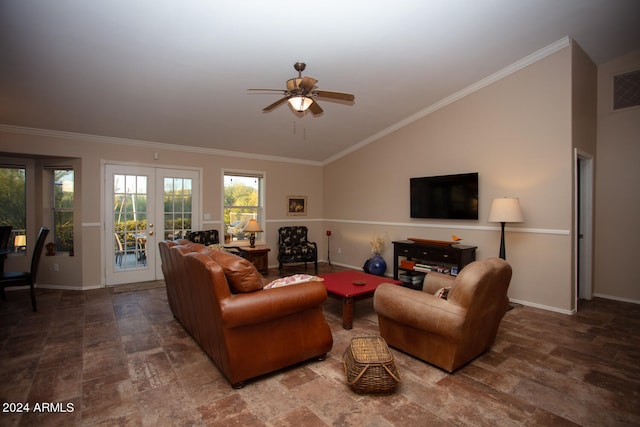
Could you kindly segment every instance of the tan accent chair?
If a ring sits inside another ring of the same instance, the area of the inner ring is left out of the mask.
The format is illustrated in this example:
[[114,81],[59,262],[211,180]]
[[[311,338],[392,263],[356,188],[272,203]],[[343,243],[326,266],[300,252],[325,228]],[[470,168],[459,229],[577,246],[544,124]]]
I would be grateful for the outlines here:
[[[376,290],[374,296],[374,308],[378,316],[380,333],[389,345],[450,372],[459,368],[487,350],[494,343],[500,323],[508,307],[509,302],[507,292],[513,271],[507,262],[499,258],[492,258],[473,262],[463,268],[457,277],[431,272],[426,275],[422,292],[391,284],[381,284]],[[446,300],[433,295],[438,289],[450,287]]]

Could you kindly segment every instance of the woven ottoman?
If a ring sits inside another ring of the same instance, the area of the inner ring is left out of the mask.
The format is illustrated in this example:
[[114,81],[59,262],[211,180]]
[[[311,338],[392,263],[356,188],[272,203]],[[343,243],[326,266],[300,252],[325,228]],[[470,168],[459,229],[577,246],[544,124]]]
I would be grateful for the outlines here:
[[375,336],[353,338],[343,357],[343,364],[347,383],[354,392],[365,394],[390,394],[394,392],[401,379],[393,357],[384,338]]

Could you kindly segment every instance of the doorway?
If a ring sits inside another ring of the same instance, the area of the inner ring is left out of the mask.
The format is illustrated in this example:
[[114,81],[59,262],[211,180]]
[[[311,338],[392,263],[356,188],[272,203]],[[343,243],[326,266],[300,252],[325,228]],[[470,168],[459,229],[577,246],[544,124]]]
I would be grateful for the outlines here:
[[200,183],[200,174],[198,170],[167,169],[139,166],[107,164],[105,168],[105,206],[107,214],[105,224],[106,286],[122,284],[158,280],[163,278],[157,245],[158,239],[173,239],[185,237],[188,232],[199,229]]
[[578,299],[592,299],[593,292],[592,283],[593,231],[593,209],[594,173],[593,156],[588,153],[575,149],[574,157],[575,165],[575,174],[574,195],[575,203],[574,234],[576,253],[574,270],[575,276],[575,286],[574,290],[576,311]]

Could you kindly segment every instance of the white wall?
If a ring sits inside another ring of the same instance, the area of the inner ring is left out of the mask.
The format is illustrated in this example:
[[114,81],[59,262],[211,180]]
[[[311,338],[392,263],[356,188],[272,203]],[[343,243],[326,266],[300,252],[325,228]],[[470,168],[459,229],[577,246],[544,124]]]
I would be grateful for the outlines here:
[[[211,213],[211,220],[201,219],[203,229],[217,229],[222,232],[222,168],[264,172],[266,179],[266,216],[267,220],[266,239],[272,250],[269,255],[269,265],[276,265],[277,228],[284,225],[303,224],[310,228],[310,236],[322,243],[324,232],[322,217],[322,166],[215,154],[212,150],[197,150],[179,149],[161,144],[129,143],[119,143],[115,140],[101,142],[102,138],[43,131],[17,130],[12,132],[6,128],[0,131],[0,153],[20,153],[25,157],[49,156],[76,157],[77,177],[76,193],[81,197],[76,219],[75,240],[79,249],[74,257],[63,256],[43,257],[38,283],[43,287],[57,287],[73,289],[87,289],[105,286],[105,262],[102,250],[104,246],[104,219],[103,172],[101,168],[105,162],[123,162],[129,164],[160,167],[194,167],[202,169],[202,214]],[[287,217],[287,195],[305,195],[308,199],[308,215],[303,217]],[[28,269],[27,257],[10,259],[7,263],[7,269]],[[31,220],[29,226],[35,229],[41,221],[41,215]],[[39,211],[38,196],[34,195],[32,205]],[[54,273],[52,265],[55,261],[59,266],[59,271]]]
[[[369,255],[369,240],[374,233],[387,236],[390,241],[409,237],[448,240],[455,234],[464,238],[463,243],[478,246],[477,259],[497,256],[500,236],[498,225],[487,221],[490,203],[493,198],[507,196],[519,197],[526,222],[507,226],[506,255],[514,270],[509,295],[513,300],[565,312],[573,310],[572,287],[572,95],[572,47],[569,46],[368,145],[326,166],[324,176],[325,217],[334,232],[332,258],[337,263],[360,267]],[[480,216],[478,221],[454,221],[414,220],[409,217],[409,177],[460,173],[479,172],[479,194]],[[390,267],[392,263],[392,248],[389,244],[383,254]]]
[[[574,129],[575,105],[581,97],[572,96],[576,50],[570,46],[322,168],[318,166],[167,149],[151,144],[132,145],[95,142],[94,138],[63,137],[43,132],[28,133],[0,130],[0,152],[79,158],[82,199],[77,237],[83,253],[60,268],[73,271],[64,281],[76,289],[100,286],[104,282],[103,261],[100,252],[103,237],[99,226],[102,207],[100,165],[102,160],[203,168],[203,212],[212,213],[211,229],[221,222],[220,169],[225,167],[267,172],[267,243],[271,246],[270,265],[275,265],[276,229],[281,225],[304,222],[319,245],[321,258],[326,258],[326,229],[332,229],[331,258],[333,262],[359,268],[370,255],[369,240],[375,232],[391,240],[417,237],[448,240],[453,233],[463,237],[465,244],[478,245],[478,259],[498,255],[499,227],[486,221],[490,199],[507,195],[520,198],[526,222],[507,226],[507,259],[515,268],[509,297],[526,303],[565,312],[572,311],[572,145],[580,146],[581,132]],[[594,286],[595,295],[640,302],[640,293],[632,266],[636,255],[629,247],[640,238],[640,232],[635,223],[640,214],[640,194],[635,187],[640,178],[635,164],[640,156],[640,108],[614,112],[610,108],[611,75],[640,68],[639,51],[598,67],[598,128],[597,133]],[[480,175],[480,219],[476,221],[430,221],[409,219],[409,177],[478,171]],[[285,197],[292,194],[309,196],[308,217],[286,217]],[[43,268],[43,283],[59,283],[49,268]],[[390,244],[382,255],[392,264]]]
[[637,272],[634,267],[638,257],[634,245],[640,241],[640,228],[637,223],[640,216],[640,192],[637,187],[640,180],[640,169],[637,164],[640,159],[640,107],[635,107],[613,111],[612,80],[615,75],[640,69],[640,51],[635,51],[598,67],[598,116],[596,174],[595,257],[594,288],[595,295],[640,303],[640,289]]

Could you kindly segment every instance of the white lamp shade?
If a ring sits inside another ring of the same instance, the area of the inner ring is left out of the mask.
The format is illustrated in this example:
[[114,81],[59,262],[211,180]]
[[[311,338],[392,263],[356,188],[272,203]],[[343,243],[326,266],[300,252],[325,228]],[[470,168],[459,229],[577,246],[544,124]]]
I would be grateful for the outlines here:
[[245,232],[261,232],[263,231],[260,226],[260,224],[254,219],[250,219],[246,225],[243,230]]
[[26,235],[16,235],[14,241],[14,246],[17,247],[22,247],[26,246]]
[[520,205],[518,198],[509,198],[506,197],[502,198],[497,198],[492,201],[488,221],[491,222],[501,222],[510,223],[523,222],[524,220]]
[[289,104],[298,112],[303,112],[307,110],[313,102],[311,98],[304,96],[294,96],[288,99]]

